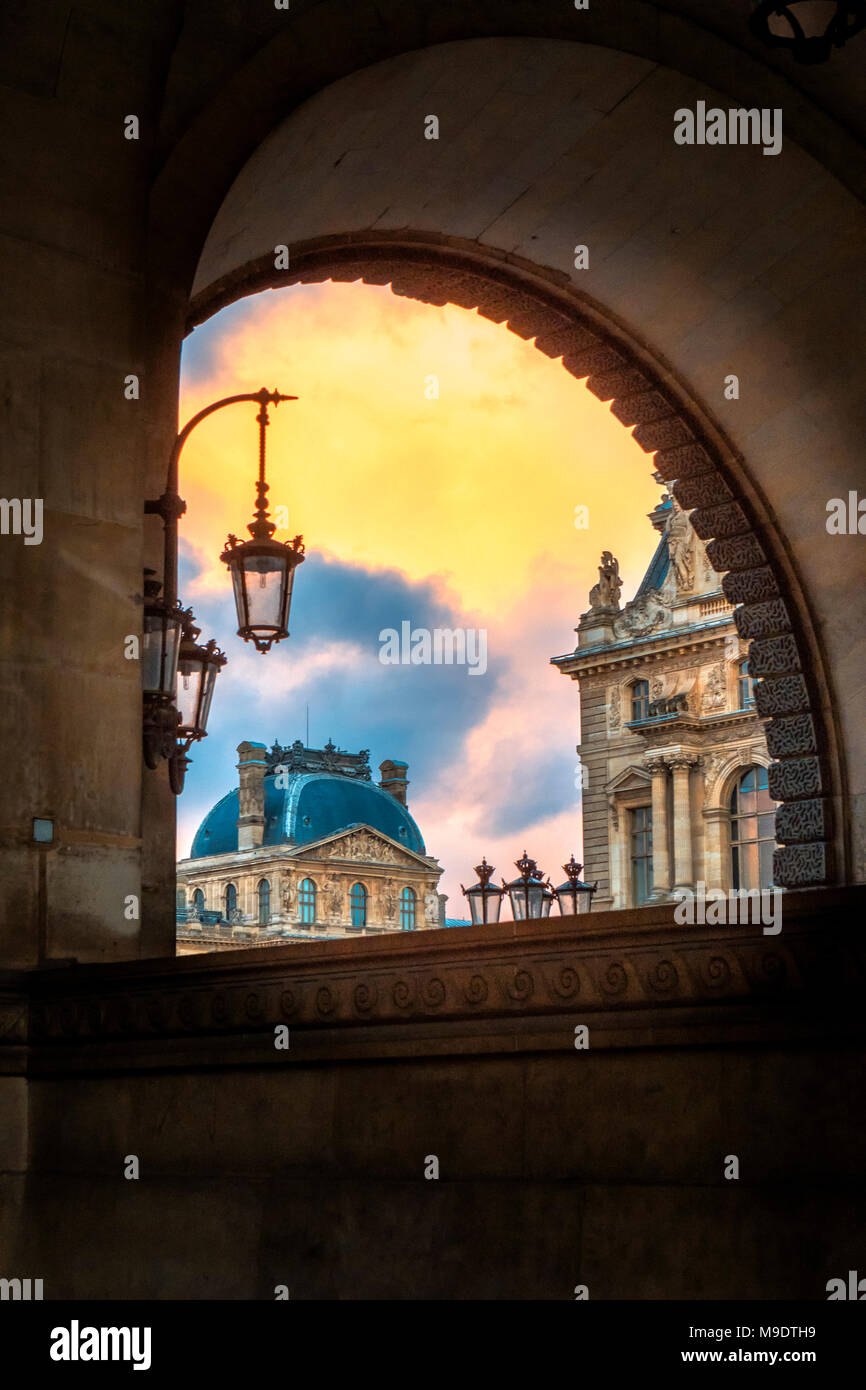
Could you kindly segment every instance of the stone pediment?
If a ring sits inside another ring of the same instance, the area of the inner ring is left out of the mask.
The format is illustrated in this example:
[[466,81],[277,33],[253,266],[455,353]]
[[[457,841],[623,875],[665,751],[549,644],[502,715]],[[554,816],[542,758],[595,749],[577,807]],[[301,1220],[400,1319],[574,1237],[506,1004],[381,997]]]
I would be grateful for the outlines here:
[[649,773],[643,768],[631,765],[606,784],[605,790],[608,795],[613,795],[633,791],[646,791],[651,785],[651,779]]
[[351,862],[429,868],[426,858],[397,844],[388,837],[368,826],[351,828],[308,845],[298,846],[295,851],[298,856],[323,860],[347,860]]

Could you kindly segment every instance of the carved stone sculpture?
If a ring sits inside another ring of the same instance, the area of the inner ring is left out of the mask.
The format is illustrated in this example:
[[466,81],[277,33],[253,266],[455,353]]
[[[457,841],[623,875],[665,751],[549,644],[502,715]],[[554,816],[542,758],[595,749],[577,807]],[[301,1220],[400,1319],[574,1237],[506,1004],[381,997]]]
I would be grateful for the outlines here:
[[591,589],[589,599],[591,609],[605,609],[618,611],[622,582],[619,576],[618,562],[608,550],[602,553],[598,583]]
[[672,512],[665,526],[665,533],[671,565],[678,592],[690,592],[694,587],[695,568],[694,561],[694,535],[688,518],[675,501]]

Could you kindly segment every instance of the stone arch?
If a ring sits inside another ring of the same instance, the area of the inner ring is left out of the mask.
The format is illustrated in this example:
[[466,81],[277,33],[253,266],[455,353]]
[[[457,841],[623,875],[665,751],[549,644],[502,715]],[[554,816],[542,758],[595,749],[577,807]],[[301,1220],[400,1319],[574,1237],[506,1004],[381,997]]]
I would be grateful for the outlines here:
[[749,750],[748,756],[742,756],[738,753],[729,757],[717,768],[709,785],[705,790],[705,807],[712,810],[725,809],[735,782],[736,778],[749,768],[755,766],[761,766],[769,769],[772,765],[772,759],[761,750]]
[[554,359],[588,387],[634,435],[685,510],[721,579],[739,634],[748,640],[757,711],[766,721],[772,797],[781,803],[777,818],[777,881],[791,887],[827,883],[835,878],[831,808],[839,744],[824,692],[828,684],[822,655],[803,591],[784,547],[749,478],[745,463],[707,412],[666,365],[654,361],[649,351],[587,296],[578,293],[566,279],[513,256],[496,255],[472,242],[460,246],[429,235],[364,237],[355,234],[292,246],[291,271],[276,272],[269,256],[241,266],[192,299],[187,327],[191,329],[236,299],[268,288],[330,280],[390,285],[394,293],[435,305],[454,303],[498,322]]

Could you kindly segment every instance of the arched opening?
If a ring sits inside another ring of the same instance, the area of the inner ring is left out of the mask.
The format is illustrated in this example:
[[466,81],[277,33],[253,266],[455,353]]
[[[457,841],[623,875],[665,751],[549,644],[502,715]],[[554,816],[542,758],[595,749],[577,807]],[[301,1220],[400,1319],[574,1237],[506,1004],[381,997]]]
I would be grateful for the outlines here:
[[402,930],[414,930],[416,926],[417,897],[415,891],[409,885],[401,889],[400,900],[400,921]]
[[352,885],[350,893],[350,915],[352,927],[357,930],[365,928],[367,924],[367,889],[362,883],[357,882]]
[[714,421],[670,372],[601,309],[531,266],[484,255],[477,246],[458,253],[425,237],[378,238],[363,246],[357,238],[338,237],[293,250],[292,271],[276,274],[271,258],[243,266],[197,295],[191,307],[190,327],[239,297],[279,285],[335,279],[390,285],[395,292],[436,304],[453,302],[501,322],[549,356],[555,356],[628,426],[690,519],[718,573],[741,635],[751,642],[751,679],[761,678],[754,698],[759,715],[771,719],[766,732],[772,756],[771,791],[782,808],[778,819],[776,881],[791,886],[830,881],[834,875],[830,805],[838,744],[826,694],[826,672],[805,599],[786,547],[749,478],[745,464]]
[[737,775],[729,799],[730,825],[729,829],[731,886],[735,890],[767,890],[773,887],[773,853],[775,846],[775,820],[776,804],[769,795],[767,769],[758,764]]
[[233,882],[226,885],[224,892],[224,913],[226,922],[232,922],[237,918],[238,906],[237,887]]
[[257,889],[258,911],[258,922],[259,926],[266,926],[270,923],[271,909],[271,889],[269,881],[266,878],[259,881]]
[[298,891],[299,897],[300,921],[305,926],[311,926],[315,924],[317,911],[317,888],[315,882],[309,878],[305,878],[300,882]]

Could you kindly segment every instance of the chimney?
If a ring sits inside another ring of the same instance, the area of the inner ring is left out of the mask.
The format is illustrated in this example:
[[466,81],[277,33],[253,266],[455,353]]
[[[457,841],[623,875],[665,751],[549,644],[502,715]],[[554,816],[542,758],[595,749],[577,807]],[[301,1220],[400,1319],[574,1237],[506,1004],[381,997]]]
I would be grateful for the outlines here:
[[263,841],[265,819],[264,812],[264,780],[266,768],[266,748],[263,744],[244,741],[238,746],[239,796],[239,813],[237,824],[239,850],[260,847]]
[[408,764],[398,760],[385,760],[380,765],[381,778],[379,786],[401,804],[407,807],[407,788],[409,784],[406,774],[408,769]]

